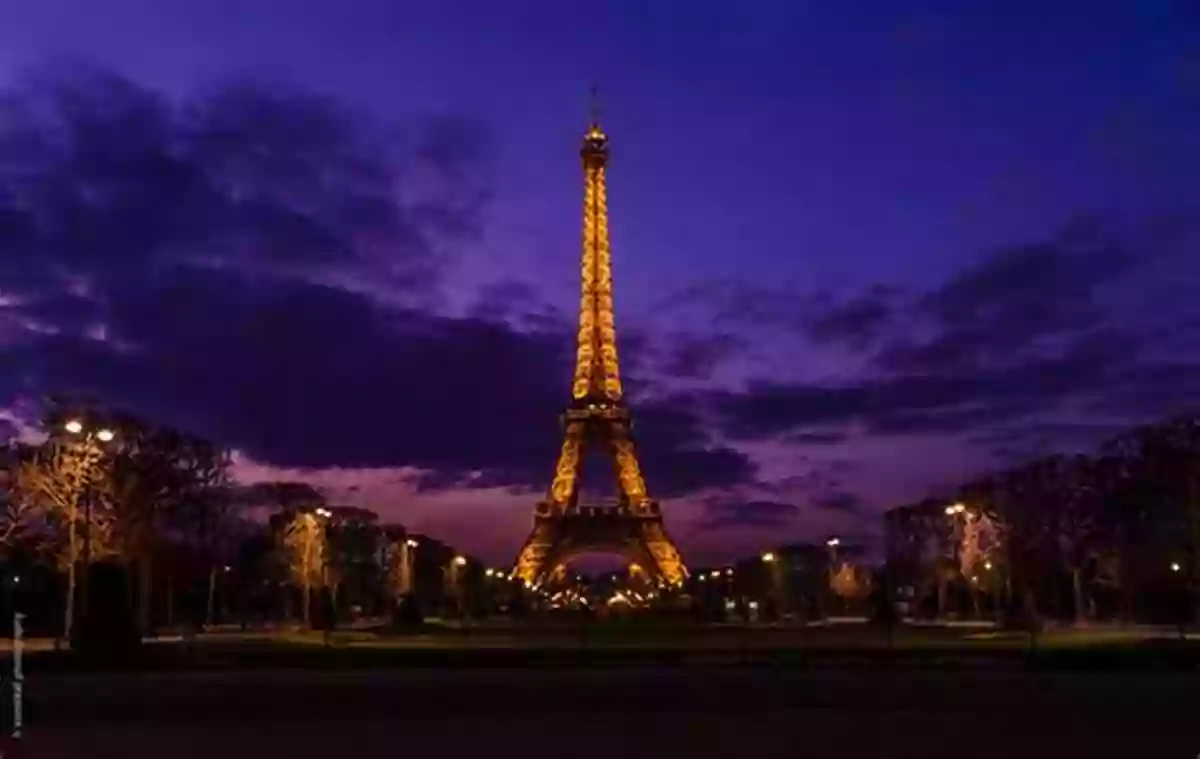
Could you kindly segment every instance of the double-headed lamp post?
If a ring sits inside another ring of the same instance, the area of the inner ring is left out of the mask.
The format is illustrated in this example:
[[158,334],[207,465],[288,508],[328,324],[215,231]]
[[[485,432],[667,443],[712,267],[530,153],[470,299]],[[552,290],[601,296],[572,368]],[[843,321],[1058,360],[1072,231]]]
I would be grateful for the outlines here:
[[772,552],[768,551],[763,553],[760,557],[766,569],[768,577],[768,598],[776,610],[780,610],[782,603],[779,573],[780,569],[778,565],[777,556]]
[[953,520],[953,533],[954,544],[952,557],[957,567],[959,559],[959,554],[961,538],[960,530],[962,529],[963,519],[967,517],[967,511],[966,507],[963,503],[959,502],[948,506],[944,508],[944,513]]
[[402,544],[401,549],[402,553],[401,560],[401,596],[413,593],[414,589],[415,550],[418,548],[418,540],[411,538],[406,538]]
[[82,480],[84,484],[82,492],[84,509],[83,573],[80,579],[81,611],[87,614],[92,550],[92,468],[96,465],[93,459],[99,456],[98,444],[106,444],[112,442],[116,436],[112,429],[105,427],[90,427],[83,419],[72,418],[63,425],[64,430],[80,442],[86,457],[86,462]]
[[821,595],[827,605],[826,614],[829,614],[832,610],[833,603],[830,597],[833,593],[834,586],[834,582],[838,569],[838,548],[840,545],[840,538],[836,536],[831,536],[825,540],[825,545],[827,549],[827,560],[828,564],[827,575],[825,585],[825,590]]
[[327,587],[329,582],[328,573],[330,548],[329,543],[329,524],[334,513],[325,507],[317,507],[314,512],[320,520],[319,524],[321,529],[322,587]]
[[464,555],[455,555],[451,561],[451,587],[454,598],[458,605],[460,614],[465,619],[465,595],[463,587],[463,570],[469,562]]

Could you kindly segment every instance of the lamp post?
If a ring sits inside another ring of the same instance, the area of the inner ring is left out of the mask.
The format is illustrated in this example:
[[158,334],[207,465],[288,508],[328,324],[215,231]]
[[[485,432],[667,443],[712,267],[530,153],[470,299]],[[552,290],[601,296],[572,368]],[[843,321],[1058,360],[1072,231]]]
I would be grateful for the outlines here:
[[462,568],[466,566],[468,562],[465,556],[459,555],[455,555],[451,562],[451,589],[456,597],[461,596],[460,584]]
[[314,512],[319,519],[322,540],[321,544],[322,548],[322,586],[328,586],[329,550],[329,526],[332,512],[323,507],[317,507]]
[[[82,617],[87,615],[90,590],[89,578],[92,560],[92,517],[93,503],[92,480],[94,474],[93,470],[101,454],[101,445],[112,442],[116,436],[112,429],[105,427],[91,427],[80,418],[72,418],[63,425],[63,429],[76,440],[83,457],[82,488],[81,493],[84,509],[83,573],[80,578],[80,610]],[[73,544],[74,532],[74,520],[72,517],[71,537]],[[72,550],[72,568],[77,561]],[[68,620],[68,637],[70,634],[71,620]]]
[[770,617],[779,610],[781,604],[778,572],[779,568],[776,555],[769,551],[762,554],[760,558],[766,570],[768,579],[767,594],[768,605],[764,611],[768,612],[765,616]]
[[453,599],[457,607],[460,619],[464,622],[463,627],[465,632],[465,623],[467,616],[465,595],[462,588],[462,572],[468,561],[466,557],[461,555],[455,555],[450,563],[450,586]]
[[336,603],[329,585],[329,526],[333,513],[324,507],[316,507],[315,512],[321,532],[321,585],[319,593],[320,604],[319,609],[321,628],[325,647],[329,647],[331,643],[331,635],[336,623]]
[[[952,525],[951,540],[952,538],[951,560],[955,571],[961,572],[961,549],[963,520],[966,516],[966,506],[960,502],[946,506],[944,513],[951,519]],[[947,590],[947,580],[944,573],[940,573],[938,580],[938,614],[944,616]]]
[[413,581],[415,554],[415,550],[418,546],[418,541],[412,538],[407,538],[401,545],[402,556],[401,557],[401,596],[413,593]]
[[825,541],[828,557],[828,566],[825,591],[822,595],[827,598],[834,595],[834,582],[838,569],[837,565],[838,559],[838,546],[840,546],[840,538],[836,536],[831,536]]

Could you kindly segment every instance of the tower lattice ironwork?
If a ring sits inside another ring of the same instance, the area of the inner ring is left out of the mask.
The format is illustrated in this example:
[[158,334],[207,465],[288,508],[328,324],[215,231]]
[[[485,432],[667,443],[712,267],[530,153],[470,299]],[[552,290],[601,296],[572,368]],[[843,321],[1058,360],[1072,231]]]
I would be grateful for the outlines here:
[[[594,106],[591,123],[585,134],[581,154],[585,179],[581,273],[581,296],[571,403],[561,417],[565,433],[548,496],[536,506],[533,530],[519,553],[515,569],[516,576],[532,585],[542,584],[563,568],[573,556],[590,551],[616,552],[628,557],[651,576],[671,585],[682,583],[688,573],[675,546],[665,530],[659,505],[648,495],[631,434],[631,417],[623,398],[613,311],[612,277],[606,194],[608,139],[600,126]],[[614,461],[619,495],[617,506],[582,506],[579,502],[583,457],[592,451],[606,453]]]

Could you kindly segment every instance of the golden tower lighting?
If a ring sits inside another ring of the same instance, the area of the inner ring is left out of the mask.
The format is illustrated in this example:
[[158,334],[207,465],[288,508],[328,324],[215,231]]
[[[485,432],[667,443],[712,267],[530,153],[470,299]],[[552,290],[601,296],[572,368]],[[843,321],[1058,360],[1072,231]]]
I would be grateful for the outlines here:
[[[541,583],[576,555],[587,550],[608,550],[625,554],[654,579],[679,586],[688,575],[678,551],[664,529],[658,503],[649,497],[634,445],[629,410],[624,403],[614,317],[612,268],[607,206],[608,137],[602,129],[593,102],[593,114],[580,151],[584,177],[580,301],[570,404],[562,417],[565,433],[547,497],[536,506],[534,528],[516,559],[515,575],[531,585]],[[602,451],[614,459],[620,501],[616,508],[580,507],[578,501],[582,461],[588,450]]]

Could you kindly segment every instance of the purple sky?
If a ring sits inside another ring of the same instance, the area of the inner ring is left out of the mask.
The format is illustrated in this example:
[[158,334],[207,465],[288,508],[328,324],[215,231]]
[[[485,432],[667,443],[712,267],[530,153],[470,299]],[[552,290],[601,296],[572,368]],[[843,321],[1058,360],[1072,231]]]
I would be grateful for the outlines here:
[[[613,155],[609,184],[618,320],[650,488],[664,494],[670,528],[694,563],[785,540],[873,533],[880,510],[1036,452],[1089,446],[1125,424],[1183,410],[1200,387],[1200,346],[1194,282],[1200,190],[1200,8],[1193,2],[975,2],[858,2],[651,3],[190,0],[107,0],[102,14],[84,0],[42,0],[5,10],[0,32],[0,78],[22,118],[0,119],[0,256],[0,344],[0,362],[22,368],[0,383],[0,401],[18,416],[45,389],[77,388],[221,439],[245,452],[242,476],[314,478],[336,499],[360,503],[497,561],[510,559],[527,530],[532,499],[549,482],[556,445],[555,409],[569,398],[569,324],[577,293],[581,182],[577,153],[591,83],[599,84]],[[188,177],[124,158],[97,168],[85,147],[124,157],[111,141],[180,161]],[[306,92],[328,95],[354,113],[327,131]],[[116,107],[160,95],[170,115]],[[272,161],[247,160],[259,142],[282,147]],[[47,140],[31,151],[28,135],[76,134],[75,142]],[[71,202],[30,187],[80,188]],[[340,164],[349,146],[373,171]],[[241,100],[219,95],[248,76]],[[77,99],[37,98],[68,87]]]

